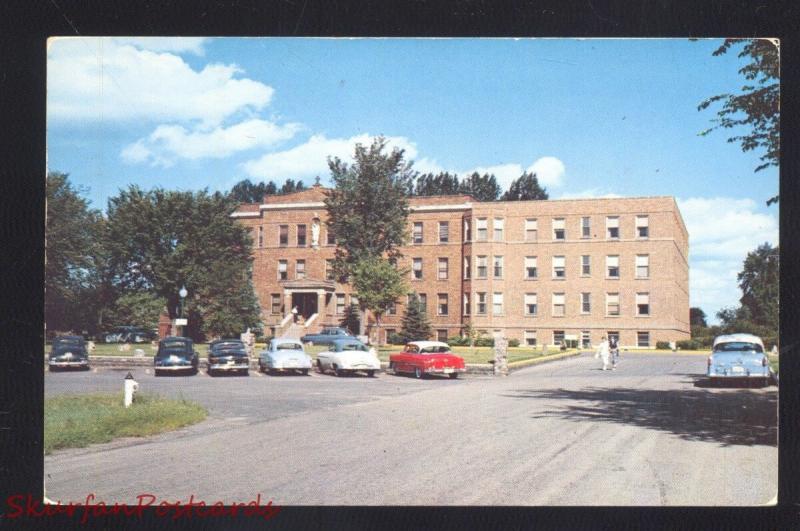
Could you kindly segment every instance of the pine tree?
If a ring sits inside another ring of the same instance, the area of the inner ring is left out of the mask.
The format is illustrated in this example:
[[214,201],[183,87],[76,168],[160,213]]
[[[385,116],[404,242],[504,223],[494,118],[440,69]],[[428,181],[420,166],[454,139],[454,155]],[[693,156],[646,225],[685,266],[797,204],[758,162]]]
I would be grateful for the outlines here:
[[346,307],[342,320],[340,322],[340,326],[349,330],[351,334],[358,334],[360,330],[360,322],[361,320],[359,308],[356,304],[351,304]]
[[545,200],[549,198],[546,189],[540,186],[536,174],[524,172],[522,176],[512,182],[507,192],[503,195],[502,200],[507,201],[540,200]]
[[464,179],[460,184],[459,189],[460,193],[471,195],[477,201],[489,202],[498,200],[501,192],[501,189],[497,182],[496,177],[492,174],[487,174],[481,175],[474,171],[470,176]]
[[426,340],[432,335],[431,325],[425,309],[422,305],[416,293],[411,293],[408,304],[402,320],[402,327],[399,335],[402,337],[405,342],[422,340]]

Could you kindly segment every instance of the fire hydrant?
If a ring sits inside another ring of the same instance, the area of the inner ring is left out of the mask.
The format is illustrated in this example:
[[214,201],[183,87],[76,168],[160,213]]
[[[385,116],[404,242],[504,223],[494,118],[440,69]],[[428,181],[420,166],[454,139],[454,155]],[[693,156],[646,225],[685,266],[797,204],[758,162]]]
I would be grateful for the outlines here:
[[130,371],[124,379],[124,405],[126,409],[132,404],[135,393],[139,390],[139,384],[134,379]]

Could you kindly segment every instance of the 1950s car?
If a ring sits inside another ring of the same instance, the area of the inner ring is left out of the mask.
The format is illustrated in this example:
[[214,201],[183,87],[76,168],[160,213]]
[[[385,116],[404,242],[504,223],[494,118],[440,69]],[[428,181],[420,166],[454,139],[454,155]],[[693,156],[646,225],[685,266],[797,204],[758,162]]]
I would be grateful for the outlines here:
[[323,328],[321,332],[317,334],[309,334],[305,335],[300,338],[301,342],[317,345],[331,345],[335,341],[339,339],[348,339],[353,338],[352,334],[344,328],[336,327],[329,327],[327,328]]
[[368,347],[356,339],[339,339],[334,341],[329,349],[318,354],[316,362],[319,372],[323,373],[327,370],[332,370],[338,376],[361,371],[365,371],[369,377],[373,377],[376,371],[380,369],[380,362],[374,349]]
[[87,347],[85,339],[80,336],[58,336],[53,340],[51,350],[48,361],[48,367],[51,372],[62,368],[78,368],[86,370],[90,368],[89,363]]
[[259,370],[273,374],[280,372],[288,371],[299,372],[304,375],[307,375],[312,366],[312,360],[305,352],[302,343],[299,339],[283,338],[273,338],[270,342],[267,348],[260,353],[259,358]]
[[193,341],[189,338],[173,336],[162,339],[159,343],[158,349],[154,359],[154,370],[155,376],[159,376],[168,371],[173,372],[187,372],[193,374],[198,373],[199,358],[197,353],[194,349]]
[[707,375],[712,383],[717,383],[723,380],[730,379],[757,381],[768,386],[773,376],[762,340],[757,336],[749,334],[731,334],[719,336],[713,342],[712,352],[707,361]]
[[243,341],[236,339],[220,339],[210,342],[208,349],[208,375],[213,376],[220,371],[231,371],[240,372],[246,375],[249,374],[249,369],[250,359]]
[[427,374],[445,374],[452,378],[457,378],[459,374],[466,371],[464,359],[452,353],[450,346],[446,343],[435,341],[418,341],[409,343],[405,346],[402,352],[390,355],[390,368],[396,373],[413,373],[416,378],[420,378]]

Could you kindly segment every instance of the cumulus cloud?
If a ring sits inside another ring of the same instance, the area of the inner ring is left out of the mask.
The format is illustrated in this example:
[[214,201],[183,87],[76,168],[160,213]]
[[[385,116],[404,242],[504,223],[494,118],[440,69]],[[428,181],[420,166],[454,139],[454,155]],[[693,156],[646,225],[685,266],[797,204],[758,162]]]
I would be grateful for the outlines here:
[[124,161],[130,163],[141,163],[146,162],[158,166],[171,165],[177,157],[193,160],[204,158],[224,158],[236,152],[257,148],[266,148],[292,138],[302,126],[294,123],[279,125],[260,119],[251,119],[226,128],[221,126],[208,131],[191,131],[181,125],[160,125],[149,135],[124,148],[121,154]]
[[139,48],[153,51],[179,53],[189,53],[200,56],[204,55],[204,45],[209,39],[205,37],[115,37],[111,40],[117,44],[124,45],[128,44]]
[[536,174],[540,184],[548,188],[555,188],[560,187],[563,183],[563,179],[565,172],[565,167],[562,161],[555,157],[550,156],[546,156],[538,159],[530,166],[527,169],[528,172]]
[[[61,120],[144,120],[157,123],[180,121],[198,121],[205,127],[213,127],[237,113],[252,113],[263,108],[269,103],[274,91],[267,85],[241,76],[242,71],[234,64],[209,64],[196,71],[179,56],[159,49],[168,46],[160,41],[153,41],[143,45],[140,39],[126,42],[111,38],[70,38],[51,40],[48,52],[47,92],[48,119]],[[180,38],[172,46],[173,50],[188,51],[202,51],[202,41],[189,41]]]

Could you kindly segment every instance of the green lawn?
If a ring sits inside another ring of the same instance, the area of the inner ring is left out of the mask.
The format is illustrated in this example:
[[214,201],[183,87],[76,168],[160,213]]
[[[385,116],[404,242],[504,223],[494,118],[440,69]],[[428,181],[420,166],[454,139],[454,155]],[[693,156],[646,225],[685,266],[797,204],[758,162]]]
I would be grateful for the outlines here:
[[83,447],[96,443],[108,442],[116,438],[133,436],[140,437],[173,430],[202,421],[207,417],[207,411],[202,406],[185,400],[174,400],[146,394],[139,394],[130,408],[123,408],[123,393],[112,394],[63,395],[45,400],[44,415],[44,433],[45,453],[48,454],[57,449]]

